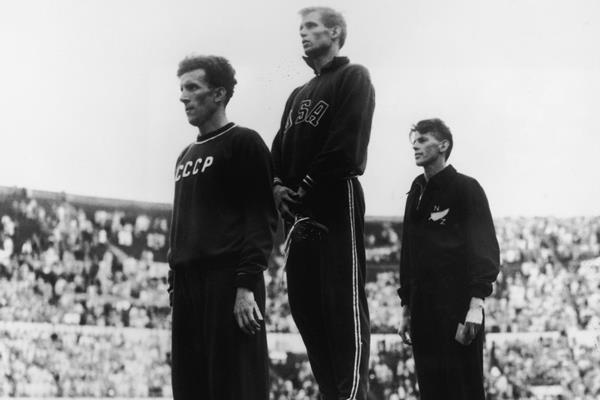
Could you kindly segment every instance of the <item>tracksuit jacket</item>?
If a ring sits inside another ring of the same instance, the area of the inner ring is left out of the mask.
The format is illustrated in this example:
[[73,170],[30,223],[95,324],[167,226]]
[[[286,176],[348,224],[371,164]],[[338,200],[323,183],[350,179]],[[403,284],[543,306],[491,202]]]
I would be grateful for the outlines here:
[[[362,66],[350,63],[347,57],[336,57],[321,69],[321,73],[317,75],[306,84],[295,89],[287,100],[281,123],[281,127],[274,140],[272,147],[275,181],[295,189],[301,185],[309,192],[316,186],[364,174],[372,119],[375,102],[374,90],[367,70]],[[304,58],[308,65],[312,67],[309,58]]]
[[499,249],[492,218],[484,191],[476,180],[457,172],[451,164],[427,181],[422,174],[413,181],[407,198],[404,219],[400,267],[400,275],[401,287],[399,293],[403,304],[410,304],[411,289],[420,286],[435,291],[438,297],[454,297],[458,296],[468,303],[471,297],[485,298],[492,293],[492,284],[495,280],[499,271]]

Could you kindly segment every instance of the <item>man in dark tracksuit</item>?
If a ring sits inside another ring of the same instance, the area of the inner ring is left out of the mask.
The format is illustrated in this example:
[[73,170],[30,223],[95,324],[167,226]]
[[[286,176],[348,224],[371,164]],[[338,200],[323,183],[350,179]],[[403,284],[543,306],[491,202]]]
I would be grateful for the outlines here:
[[364,172],[374,104],[374,92],[367,69],[359,65],[351,64],[347,58],[337,56],[346,34],[345,22],[340,14],[328,8],[317,7],[302,10],[301,36],[307,62],[317,76],[293,91],[286,104],[279,131],[272,146],[275,175],[273,192],[276,202],[285,224],[288,248],[286,265],[291,312],[307,349],[307,353],[322,396],[326,399],[366,399],[370,336],[368,307],[365,292],[365,256],[363,238],[364,212],[364,196],[357,176]]
[[184,104],[189,123],[199,128],[197,140],[186,148],[178,157],[175,170],[175,191],[170,240],[169,263],[172,269],[172,384],[174,399],[241,400],[268,400],[268,361],[266,334],[262,316],[265,308],[265,288],[262,272],[266,268],[277,220],[271,188],[272,167],[268,148],[256,132],[227,121],[225,109],[235,86],[234,70],[225,58],[197,56],[183,60],[179,66],[178,74],[181,84],[181,100]]
[[499,271],[499,249],[492,218],[484,191],[475,179],[459,173],[450,165],[445,165],[453,144],[451,132],[440,119],[420,121],[410,133],[417,165],[424,167],[424,173],[415,179],[408,194],[404,218],[400,268],[400,295],[403,305],[409,308],[411,337],[420,392],[423,400],[452,399],[461,400],[484,399],[483,372],[483,299],[492,293],[492,285]]

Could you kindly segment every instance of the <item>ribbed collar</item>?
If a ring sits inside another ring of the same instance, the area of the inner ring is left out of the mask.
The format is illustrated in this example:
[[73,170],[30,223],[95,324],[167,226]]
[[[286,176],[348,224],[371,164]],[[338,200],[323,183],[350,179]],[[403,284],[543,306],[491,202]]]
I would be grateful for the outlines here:
[[207,134],[203,135],[200,134],[197,136],[196,143],[204,143],[218,136],[227,132],[233,128],[234,126],[235,128],[235,124],[234,122],[230,122],[225,125]]
[[[326,72],[335,70],[336,69],[349,63],[350,62],[348,58],[344,56],[335,56],[331,61],[324,65],[321,69],[321,75]],[[304,56],[303,59],[306,63],[314,71],[315,75],[319,75],[315,69],[313,61],[311,58]]]

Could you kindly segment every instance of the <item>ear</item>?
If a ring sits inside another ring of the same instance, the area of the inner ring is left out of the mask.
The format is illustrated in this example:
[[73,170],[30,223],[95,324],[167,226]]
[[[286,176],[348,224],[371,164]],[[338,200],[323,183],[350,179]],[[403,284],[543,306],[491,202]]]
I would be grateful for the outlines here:
[[218,87],[213,90],[214,98],[213,96],[215,104],[216,103],[225,103],[225,100],[227,96],[227,92],[225,88],[223,87]]
[[341,34],[341,28],[338,26],[332,26],[334,27],[330,28],[331,36],[332,39],[338,39],[338,42]]
[[439,145],[440,152],[446,153],[449,147],[450,142],[447,140],[442,140]]

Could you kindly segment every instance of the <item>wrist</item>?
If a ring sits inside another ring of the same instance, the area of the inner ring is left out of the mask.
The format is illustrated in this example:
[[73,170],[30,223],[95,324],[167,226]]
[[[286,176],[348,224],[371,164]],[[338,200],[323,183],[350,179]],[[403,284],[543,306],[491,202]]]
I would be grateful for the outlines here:
[[465,319],[465,323],[471,323],[479,325],[483,323],[484,309],[484,302],[482,298],[473,297],[470,302],[470,306]]
[[484,300],[481,298],[476,297],[472,297],[470,301],[469,309],[470,308],[479,308],[483,309],[484,307]]
[[240,287],[242,286],[235,288],[237,289],[236,291],[237,295],[242,295],[253,294],[253,292],[249,289],[245,287]]

